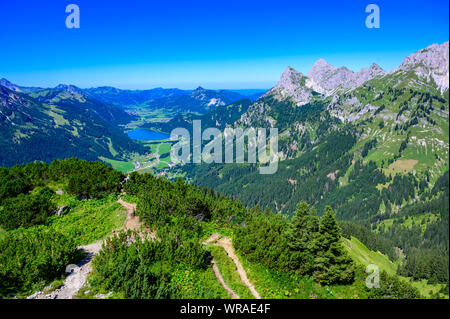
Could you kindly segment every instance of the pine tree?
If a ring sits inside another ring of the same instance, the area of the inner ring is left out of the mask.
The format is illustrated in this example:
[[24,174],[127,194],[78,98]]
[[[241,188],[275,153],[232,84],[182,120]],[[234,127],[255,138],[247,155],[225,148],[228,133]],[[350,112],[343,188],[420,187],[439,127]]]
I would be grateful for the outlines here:
[[307,226],[309,214],[310,206],[305,202],[303,201],[297,204],[296,213],[292,219],[287,231],[287,240],[290,252],[290,265],[291,269],[298,270],[302,273],[305,273],[309,270],[304,267],[307,262],[309,258],[307,248],[309,236]]
[[333,212],[331,208],[328,205],[325,210],[325,215],[320,219],[319,231],[320,237],[317,242],[320,248],[315,259],[315,267],[313,275],[319,282],[324,284],[341,283],[349,283],[353,281],[354,275],[354,269],[353,262],[344,249],[341,242],[340,229]]
[[305,201],[298,203],[295,216],[292,219],[287,231],[287,239],[290,252],[290,267],[302,274],[310,274],[314,266],[314,257],[318,249],[317,242],[318,238],[319,222],[313,211]]

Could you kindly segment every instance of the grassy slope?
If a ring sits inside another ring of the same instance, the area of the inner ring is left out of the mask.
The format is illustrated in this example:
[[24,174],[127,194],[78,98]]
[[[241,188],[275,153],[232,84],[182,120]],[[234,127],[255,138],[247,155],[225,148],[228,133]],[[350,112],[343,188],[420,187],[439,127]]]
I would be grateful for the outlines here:
[[[372,251],[369,249],[355,237],[352,237],[351,240],[343,238],[343,243],[345,247],[348,251],[353,260],[366,266],[370,264],[377,265],[380,269],[380,271],[385,271],[391,275],[395,275],[397,270],[398,265],[390,261],[388,257],[381,253]],[[432,293],[439,291],[443,285],[441,284],[428,284],[426,280],[420,281],[412,281],[412,285],[416,287],[424,297],[430,297]],[[411,278],[399,277],[411,282]]]
[[119,161],[106,158],[102,157],[99,158],[99,159],[106,163],[110,164],[113,168],[119,171],[124,172],[128,172],[134,169],[134,165],[132,161]]
[[[408,77],[404,79],[397,79],[394,75],[387,78],[370,80],[368,84],[373,88],[370,92],[362,87],[354,91],[355,95],[361,100],[376,106],[386,105],[385,109],[375,116],[372,122],[368,122],[364,126],[365,137],[357,144],[356,149],[371,139],[376,137],[378,141],[377,147],[369,153],[366,159],[376,161],[381,167],[381,160],[397,155],[401,143],[406,137],[406,133],[394,130],[397,115],[405,102],[409,105],[408,109],[402,113],[409,118],[417,106],[425,104],[418,102],[418,96],[414,97],[408,92],[395,99],[384,90],[386,81],[390,81],[397,87],[402,87],[396,83],[403,84],[409,82]],[[408,130],[410,137],[407,148],[403,152],[399,160],[415,160],[419,162],[414,167],[408,170],[416,173],[421,177],[427,170],[431,175],[431,183],[449,167],[448,161],[449,129],[448,116],[444,117],[440,106],[444,107],[445,111],[448,112],[448,105],[433,100],[434,111],[429,114],[430,118],[437,122],[435,126],[422,119]],[[422,85],[419,91],[440,95],[432,88]],[[369,119],[369,113],[365,113],[361,119]],[[377,99],[378,93],[385,93],[381,99]],[[382,129],[379,125],[381,120],[385,124]],[[442,160],[436,159],[435,154]],[[404,122],[399,119],[399,123]]]

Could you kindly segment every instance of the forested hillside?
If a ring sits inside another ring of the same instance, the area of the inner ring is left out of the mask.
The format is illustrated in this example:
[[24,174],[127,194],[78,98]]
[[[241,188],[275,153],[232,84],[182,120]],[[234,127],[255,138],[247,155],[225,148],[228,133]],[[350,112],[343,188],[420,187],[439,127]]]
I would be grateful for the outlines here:
[[132,120],[131,116],[115,106],[102,103],[79,94],[60,89],[32,92],[28,95],[20,92],[14,92],[0,85],[0,144],[2,151],[0,155],[0,165],[11,166],[36,161],[50,162],[54,159],[75,156],[88,160],[97,160],[99,156],[119,159],[131,152],[145,153],[144,147],[131,140],[118,125],[127,123]]
[[[399,263],[398,273],[420,279],[444,283],[448,281],[448,222],[449,218],[448,197],[449,106],[448,83],[448,43],[433,45],[408,56],[398,68],[388,74],[375,65],[356,73],[347,69],[330,66],[322,59],[313,66],[306,77],[288,66],[277,85],[250,106],[240,119],[227,125],[245,127],[276,127],[279,131],[279,165],[275,175],[259,175],[258,164],[215,164],[187,165],[182,168],[188,179],[198,185],[210,187],[240,200],[247,205],[255,205],[292,216],[299,201],[306,201],[321,213],[328,204],[336,213],[337,220],[351,221],[352,225],[345,228],[349,235],[364,236],[369,247],[379,249]],[[377,245],[369,242],[377,235]]]
[[[206,238],[214,234],[230,239],[256,290],[265,298],[337,298],[341,297],[378,298],[414,298],[419,296],[419,292],[402,279],[383,273],[385,284],[381,290],[373,291],[364,286],[364,270],[358,262],[351,259],[344,247],[339,226],[331,208],[327,207],[321,219],[305,202],[299,203],[292,221],[268,210],[262,211],[257,207],[247,208],[239,202],[208,189],[195,187],[180,180],[173,182],[147,174],[132,173],[126,181],[124,175],[99,162],[86,162],[75,159],[56,160],[50,164],[34,163],[1,169],[0,234],[0,294],[4,297],[24,297],[51,283],[47,290],[61,286],[65,267],[71,263],[77,263],[84,255],[76,246],[104,239],[103,248],[93,261],[93,269],[85,288],[79,291],[77,298],[95,297],[100,294],[118,298],[229,298],[228,294],[217,279],[211,267],[211,258],[215,259],[227,283],[242,294],[243,290],[226,271],[228,260],[219,249],[207,245]],[[118,232],[123,217],[115,201],[122,188],[128,199],[137,202],[137,214],[146,227],[140,231],[151,235],[142,237],[142,233]],[[69,208],[61,216],[54,214],[61,203]]]
[[239,119],[247,110],[251,103],[250,99],[244,99],[225,105],[221,105],[216,107],[201,115],[197,115],[192,113],[184,114],[179,114],[170,119],[168,122],[163,122],[147,123],[141,126],[143,128],[147,128],[169,133],[176,128],[185,128],[192,133],[193,123],[194,120],[200,120],[201,122],[202,130],[209,128],[217,128],[221,130],[225,129],[230,123],[233,123]]

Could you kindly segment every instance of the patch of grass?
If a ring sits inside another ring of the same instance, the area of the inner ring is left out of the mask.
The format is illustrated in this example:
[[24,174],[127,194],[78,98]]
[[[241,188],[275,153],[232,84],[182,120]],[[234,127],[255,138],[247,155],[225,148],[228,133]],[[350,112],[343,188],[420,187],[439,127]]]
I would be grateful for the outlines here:
[[386,175],[390,174],[394,175],[397,173],[405,174],[412,171],[414,167],[418,162],[418,160],[412,159],[401,159],[403,160],[398,160],[391,164],[389,166],[385,171]]
[[160,144],[159,150],[159,154],[161,155],[165,154],[170,153],[171,145],[173,144],[169,143],[164,143]]
[[228,227],[224,227],[214,222],[204,222],[202,226],[202,240],[205,240],[215,233],[218,233],[220,236],[225,237],[229,237],[231,238],[233,234],[233,229]]
[[348,251],[353,260],[357,261],[365,266],[372,264],[377,265],[381,270],[385,270],[388,274],[392,275],[396,275],[396,265],[385,255],[379,252],[374,252],[369,249],[355,237],[351,237],[351,241],[343,237],[343,245]]
[[176,286],[177,295],[173,298],[188,299],[226,299],[231,298],[227,292],[221,285],[216,278],[214,273],[212,267],[209,267],[204,270],[181,269],[177,269],[173,272],[172,285]]
[[104,238],[110,234],[113,230],[120,229],[124,224],[126,217],[125,210],[116,200],[115,195],[110,197],[98,200],[79,201],[77,205],[70,210],[67,214],[60,217],[56,216],[49,217],[46,222],[46,227],[62,233],[74,239],[77,245],[83,245],[91,243]]
[[[377,265],[381,271],[385,271],[391,275],[396,275],[397,268],[397,264],[390,261],[388,257],[379,252],[375,252],[370,250],[356,238],[352,236],[351,240],[343,238],[343,243],[349,252],[350,256],[352,257],[355,262],[362,264],[365,266],[372,264]],[[401,279],[409,282],[415,287],[419,290],[420,294],[426,298],[431,298],[433,293],[437,292],[442,288],[443,284],[428,284],[426,280],[414,281],[410,278],[399,276],[397,277]]]
[[302,276],[292,273],[288,273],[266,268],[259,264],[255,264],[248,262],[244,257],[239,257],[249,279],[254,285],[256,289],[263,299],[325,299],[348,298],[356,298],[360,297],[358,294],[359,289],[356,285],[334,286],[322,286],[315,282],[313,278],[306,276]]
[[133,170],[134,168],[134,163],[133,165],[132,161],[119,161],[103,157],[99,157],[99,159],[106,163],[110,164],[113,168],[119,171],[124,172],[128,172]]
[[155,166],[158,168],[169,168],[169,165],[165,162],[159,162],[158,165]]
[[162,162],[164,162],[168,163],[172,160],[171,159],[170,155],[166,156],[168,157],[160,158],[161,163]]
[[122,198],[125,202],[132,203],[137,203],[138,201],[138,197],[139,196],[126,194],[122,196]]
[[[426,280],[416,281],[412,281],[411,278],[406,278],[414,287],[418,289],[421,294],[426,298],[435,298],[436,294],[439,293],[442,287],[446,285],[442,284],[429,284]],[[440,297],[449,299],[448,298],[450,297],[448,295],[440,294]]]
[[435,214],[429,213],[424,214],[416,215],[398,218],[394,218],[386,219],[381,222],[377,225],[377,230],[380,230],[381,227],[384,227],[384,231],[388,231],[393,226],[394,221],[398,223],[402,226],[410,229],[414,226],[421,225],[422,232],[425,232],[427,225],[438,220],[439,216]]
[[108,146],[109,150],[113,157],[117,156],[118,154],[118,152],[114,149],[111,138],[107,137],[108,141]]
[[63,279],[57,279],[52,282],[49,289],[44,291],[44,293],[49,294],[58,289],[62,287],[64,284],[65,279],[61,278]]

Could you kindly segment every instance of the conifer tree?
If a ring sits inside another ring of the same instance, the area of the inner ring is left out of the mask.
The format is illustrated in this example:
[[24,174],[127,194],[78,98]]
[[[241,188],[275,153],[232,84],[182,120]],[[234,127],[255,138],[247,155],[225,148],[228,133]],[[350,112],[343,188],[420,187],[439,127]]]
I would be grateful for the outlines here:
[[319,224],[317,217],[316,217],[308,204],[304,200],[297,205],[296,213],[291,222],[287,231],[287,239],[290,252],[290,267],[298,271],[303,274],[307,274],[310,273],[314,265],[314,258],[317,248],[317,243]]
[[320,237],[318,241],[318,244],[320,248],[315,259],[315,267],[314,276],[319,282],[324,284],[339,283],[351,283],[354,277],[354,269],[353,262],[344,249],[340,240],[340,229],[333,212],[331,208],[328,205],[325,210],[325,215],[321,218],[319,228]]

